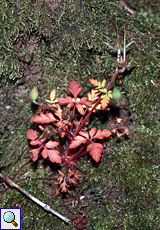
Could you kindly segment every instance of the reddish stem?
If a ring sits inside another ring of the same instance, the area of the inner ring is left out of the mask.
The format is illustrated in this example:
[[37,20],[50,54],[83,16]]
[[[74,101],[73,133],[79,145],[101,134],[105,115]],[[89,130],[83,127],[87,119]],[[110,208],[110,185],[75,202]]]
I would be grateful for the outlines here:
[[115,73],[112,79],[107,88],[108,91],[111,86],[116,77],[118,73],[118,66],[116,66]]
[[75,137],[79,131],[77,133],[77,129],[78,130],[81,123],[83,119],[85,114],[86,114],[87,110],[87,107],[84,113],[84,114],[79,121],[75,131],[74,136]]
[[72,114],[72,118],[71,123],[70,130],[72,133],[74,119],[75,115],[75,105],[74,105]]
[[84,119],[78,128],[78,130],[77,128],[74,134],[75,137],[77,134],[81,129],[84,125],[86,121],[90,116],[99,103],[101,99],[99,96],[99,98],[93,107]]
[[81,157],[87,153],[89,152],[86,150],[83,152],[78,156],[77,156],[76,160],[77,159]]
[[79,158],[78,154],[79,156],[79,153],[81,157],[81,154],[80,154],[86,146],[88,144],[88,140],[78,151],[79,152],[75,152],[77,153],[75,154],[71,157],[71,161],[73,161]]
[[[65,155],[66,158],[67,156],[66,152],[60,144],[57,146],[61,152]],[[53,141],[54,141],[58,142],[54,136],[52,137]]]
[[65,174],[66,176],[70,165],[68,162],[66,165],[66,170]]
[[68,146],[67,156],[65,157],[68,157],[72,155],[73,155],[73,149],[70,149]]

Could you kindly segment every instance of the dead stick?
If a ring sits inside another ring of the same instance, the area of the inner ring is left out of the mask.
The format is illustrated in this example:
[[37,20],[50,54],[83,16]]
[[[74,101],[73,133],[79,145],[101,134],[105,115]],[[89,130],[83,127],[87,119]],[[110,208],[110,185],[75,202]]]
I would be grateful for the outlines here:
[[0,173],[0,177],[12,187],[14,187],[24,194],[30,199],[39,205],[44,209],[49,212],[50,212],[55,215],[61,219],[65,222],[68,223],[70,220],[60,214],[52,209],[46,204],[42,202],[27,192],[11,180],[5,176],[1,174]]

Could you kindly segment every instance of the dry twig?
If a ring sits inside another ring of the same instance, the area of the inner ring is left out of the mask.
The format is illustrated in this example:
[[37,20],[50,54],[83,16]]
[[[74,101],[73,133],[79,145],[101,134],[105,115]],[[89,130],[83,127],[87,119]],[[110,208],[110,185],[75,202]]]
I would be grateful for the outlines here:
[[30,194],[15,183],[11,180],[5,176],[1,174],[0,173],[0,177],[12,187],[16,188],[17,189],[24,194],[30,199],[39,205],[44,209],[49,212],[50,212],[55,215],[61,219],[65,222],[68,223],[70,220],[60,214],[52,209],[46,204],[42,202]]

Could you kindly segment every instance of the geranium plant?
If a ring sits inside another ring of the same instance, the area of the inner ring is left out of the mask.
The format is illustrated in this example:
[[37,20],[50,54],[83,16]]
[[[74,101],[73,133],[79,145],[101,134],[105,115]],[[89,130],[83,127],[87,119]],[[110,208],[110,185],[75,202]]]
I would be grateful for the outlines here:
[[[50,99],[45,99],[46,103],[39,103],[36,101],[38,94],[35,86],[31,93],[31,97],[34,103],[38,104],[41,108],[38,115],[32,117],[31,121],[37,124],[38,129],[29,129],[27,132],[27,136],[30,141],[30,145],[32,148],[29,155],[33,161],[37,161],[40,155],[45,159],[48,158],[51,162],[59,164],[66,167],[65,174],[59,170],[60,177],[58,177],[59,185],[59,191],[63,192],[67,192],[67,188],[71,185],[76,185],[78,179],[80,179],[80,175],[77,170],[75,171],[71,170],[71,167],[80,170],[80,168],[77,163],[78,159],[88,153],[89,153],[94,161],[99,162],[102,154],[103,148],[102,141],[113,133],[116,133],[118,138],[124,134],[128,135],[129,131],[127,126],[119,126],[123,124],[122,119],[116,117],[116,125],[112,122],[109,124],[115,128],[110,130],[106,129],[101,130],[93,127],[89,130],[87,129],[86,122],[90,115],[97,110],[109,110],[108,105],[110,100],[114,95],[110,89],[118,73],[122,73],[121,67],[119,64],[119,60],[124,58],[121,53],[121,49],[118,49],[117,55],[116,68],[113,78],[107,86],[105,78],[102,82],[90,78],[89,81],[94,87],[87,95],[87,97],[80,97],[79,95],[83,89],[78,82],[74,80],[70,82],[68,90],[71,95],[63,97],[56,98],[56,89],[53,89],[50,94]],[[124,67],[123,71],[125,71]]]

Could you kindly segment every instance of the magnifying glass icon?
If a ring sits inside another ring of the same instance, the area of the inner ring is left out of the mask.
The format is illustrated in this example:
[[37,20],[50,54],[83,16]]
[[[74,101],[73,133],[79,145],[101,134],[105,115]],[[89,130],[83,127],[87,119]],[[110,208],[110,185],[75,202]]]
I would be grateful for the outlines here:
[[4,213],[3,217],[4,221],[8,223],[12,223],[16,228],[18,225],[14,220],[15,220],[15,216],[13,212],[9,211],[8,211]]

